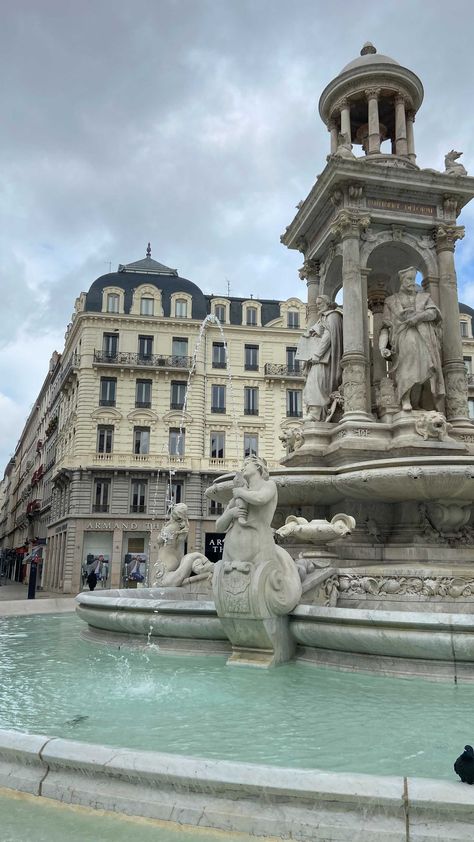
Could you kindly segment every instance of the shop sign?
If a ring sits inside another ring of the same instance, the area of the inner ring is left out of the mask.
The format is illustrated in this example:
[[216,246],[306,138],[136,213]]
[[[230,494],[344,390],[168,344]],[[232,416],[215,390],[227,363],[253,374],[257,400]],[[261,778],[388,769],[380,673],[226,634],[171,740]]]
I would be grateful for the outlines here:
[[126,522],[104,521],[88,521],[85,527],[86,530],[95,530],[106,531],[117,530],[130,531],[137,530],[150,531],[160,529],[162,528],[162,524],[151,522]]

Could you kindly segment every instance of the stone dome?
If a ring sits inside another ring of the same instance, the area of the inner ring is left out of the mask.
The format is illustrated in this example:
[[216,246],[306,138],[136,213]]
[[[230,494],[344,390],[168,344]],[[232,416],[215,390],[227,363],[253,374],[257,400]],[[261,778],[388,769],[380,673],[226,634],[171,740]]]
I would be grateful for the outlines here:
[[338,75],[341,75],[352,70],[379,64],[390,64],[400,66],[398,62],[392,58],[383,54],[377,52],[375,46],[370,42],[366,42],[362,48],[359,57],[350,62],[342,69]]

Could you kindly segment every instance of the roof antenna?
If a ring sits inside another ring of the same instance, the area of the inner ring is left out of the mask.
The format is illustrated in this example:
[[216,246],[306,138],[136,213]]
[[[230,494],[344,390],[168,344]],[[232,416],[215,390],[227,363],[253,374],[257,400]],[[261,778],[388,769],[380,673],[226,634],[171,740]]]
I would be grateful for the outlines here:
[[148,243],[146,253],[146,257],[149,258],[151,258],[151,245],[149,241]]
[[229,279],[226,279],[227,287],[227,297],[231,298],[230,297],[230,283]]

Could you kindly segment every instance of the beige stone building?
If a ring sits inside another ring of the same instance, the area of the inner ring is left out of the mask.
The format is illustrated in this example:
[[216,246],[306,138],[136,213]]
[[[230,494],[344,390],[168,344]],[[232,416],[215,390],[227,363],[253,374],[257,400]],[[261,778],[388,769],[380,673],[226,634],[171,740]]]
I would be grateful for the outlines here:
[[[156,551],[155,539],[172,502],[186,502],[190,516],[189,550],[200,549],[217,558],[220,537],[215,531],[216,505],[208,502],[203,493],[216,474],[237,469],[245,455],[256,451],[267,459],[271,468],[284,455],[279,436],[285,426],[297,423],[302,414],[302,375],[294,358],[297,342],[305,322],[305,305],[296,297],[283,302],[204,295],[194,283],[180,277],[176,271],[153,260],[148,252],[146,258],[100,278],[78,297],[56,377],[51,370],[42,391],[43,426],[27,424],[13,465],[15,500],[25,491],[24,503],[28,506],[32,494],[30,462],[41,461],[42,470],[38,514],[47,524],[48,547],[42,586],[71,593],[80,589],[86,567],[95,564],[108,587],[133,582],[132,572],[146,574],[145,563]],[[3,545],[30,549],[33,537],[25,509],[13,532],[6,516]],[[27,458],[29,473],[22,470]],[[18,506],[10,514],[14,519]]]
[[[204,295],[197,286],[148,256],[102,277],[78,297],[62,355],[54,353],[46,377],[5,473],[0,490],[0,546],[5,574],[18,579],[27,577],[30,552],[40,552],[43,558],[41,582],[44,588],[73,593],[82,586],[85,569],[94,565],[102,572],[102,586],[131,585],[134,571],[146,576],[146,561],[156,556],[156,538],[172,501],[186,502],[190,513],[189,550],[198,549],[217,559],[221,538],[215,530],[216,504],[205,499],[204,492],[216,474],[235,470],[247,453],[258,452],[275,468],[284,452],[279,437],[284,429],[301,423],[303,376],[295,359],[296,344],[305,326],[305,306],[298,297],[283,302]],[[470,384],[469,407],[474,418],[473,336],[471,307],[460,305],[460,328]],[[222,328],[208,319],[217,316]]]

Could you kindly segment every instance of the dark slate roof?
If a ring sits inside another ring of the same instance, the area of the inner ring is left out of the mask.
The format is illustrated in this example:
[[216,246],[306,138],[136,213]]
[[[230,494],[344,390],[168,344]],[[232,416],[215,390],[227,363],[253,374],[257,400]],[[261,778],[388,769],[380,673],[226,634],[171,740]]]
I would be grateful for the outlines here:
[[135,272],[156,274],[163,275],[171,275],[178,276],[178,271],[156,261],[147,255],[145,258],[126,265],[119,264],[118,271],[123,272]]
[[[261,320],[263,326],[280,317],[280,303],[278,300],[254,299],[255,303],[261,305]],[[243,303],[251,300],[248,298],[244,298],[224,297],[224,300],[230,301],[230,324],[238,325],[242,325],[243,317]],[[214,298],[222,298],[222,296],[217,296],[207,295],[207,312],[211,313],[211,303]]]
[[474,309],[465,304],[461,302],[459,302],[459,309],[460,313],[463,313],[468,315],[472,318],[474,315]]
[[[179,277],[176,271],[157,263],[150,258],[146,258],[138,262],[138,265],[130,264],[116,272],[105,274],[94,281],[86,295],[85,311],[94,312],[101,312],[102,306],[103,291],[105,287],[114,286],[124,290],[124,312],[129,313],[131,308],[134,289],[143,284],[154,286],[162,292],[163,313],[168,318],[171,314],[171,294],[179,292],[183,292],[192,296],[192,319],[204,319],[207,311],[205,296],[196,284],[186,279]],[[150,272],[140,267],[149,263],[156,264],[163,269],[157,270],[153,267]],[[167,270],[167,275],[161,270]]]

